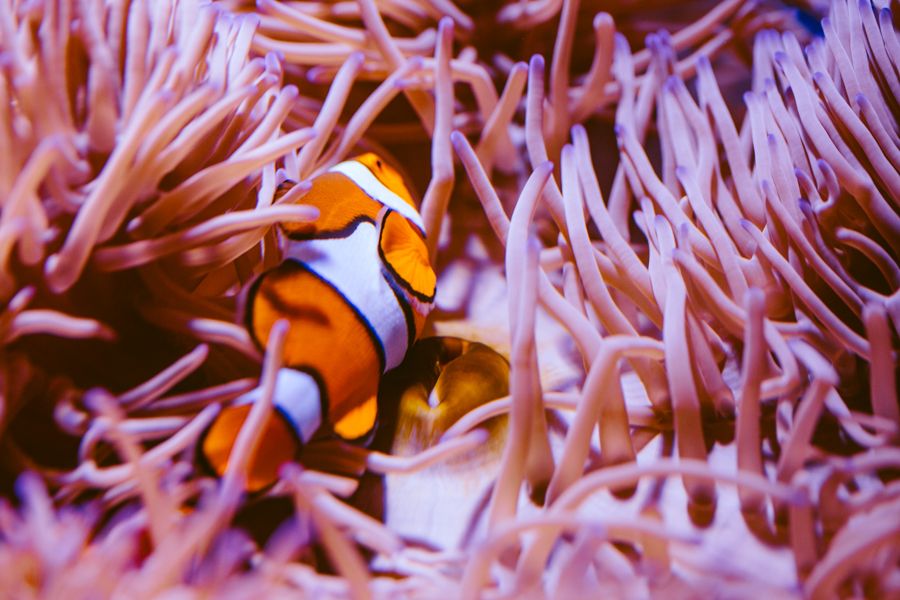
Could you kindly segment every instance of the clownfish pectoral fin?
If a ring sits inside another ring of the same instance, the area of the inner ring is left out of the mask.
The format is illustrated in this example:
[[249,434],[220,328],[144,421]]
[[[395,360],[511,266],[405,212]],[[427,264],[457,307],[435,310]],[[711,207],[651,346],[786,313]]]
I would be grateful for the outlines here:
[[428,252],[423,238],[406,218],[394,211],[387,211],[379,221],[379,254],[387,269],[410,294],[421,302],[430,304],[434,299],[436,284],[436,276],[428,257]]
[[336,434],[343,439],[349,441],[356,441],[367,437],[374,429],[377,419],[377,396],[373,395],[361,404],[353,409],[334,424],[333,429]]
[[[249,462],[247,488],[250,492],[261,491],[277,481],[279,467],[297,457],[304,440],[310,439],[321,423],[320,391],[314,378],[308,374],[293,369],[283,368],[278,371],[273,398],[274,408],[264,426],[257,449]],[[258,401],[262,392],[260,387],[236,399],[234,404],[224,409],[201,438],[198,449],[201,459],[216,476],[224,475],[235,442],[253,404]]]

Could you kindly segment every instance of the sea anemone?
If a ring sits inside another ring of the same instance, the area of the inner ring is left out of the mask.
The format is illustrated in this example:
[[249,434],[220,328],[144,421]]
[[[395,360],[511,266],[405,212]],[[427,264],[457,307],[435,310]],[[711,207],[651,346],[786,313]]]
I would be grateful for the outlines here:
[[[900,541],[898,359],[900,324],[900,48],[891,10],[881,1],[782,2],[645,2],[614,8],[588,0],[280,2],[271,1],[0,0],[0,211],[0,590],[9,597],[291,596],[362,597],[654,596],[890,597],[897,594]],[[274,224],[315,220],[302,198],[309,180],[354,153],[372,150],[388,158],[417,189],[439,291],[428,334],[382,388],[383,423],[370,449],[331,441],[306,448],[264,495],[244,493],[245,471],[269,413],[286,330],[276,324],[263,354],[233,316],[244,284],[282,259]],[[219,480],[195,463],[196,441],[224,405],[254,388],[261,390]]]

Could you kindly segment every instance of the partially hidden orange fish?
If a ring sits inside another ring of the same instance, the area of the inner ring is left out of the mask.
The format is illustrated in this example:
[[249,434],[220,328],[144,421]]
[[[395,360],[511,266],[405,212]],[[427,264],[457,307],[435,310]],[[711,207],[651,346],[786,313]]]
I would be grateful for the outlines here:
[[[238,316],[259,348],[264,350],[271,326],[281,318],[291,323],[274,394],[275,408],[249,467],[247,490],[259,491],[276,482],[280,465],[295,458],[301,448],[324,424],[345,440],[362,440],[373,430],[377,416],[377,392],[382,373],[399,365],[421,331],[434,298],[436,278],[428,257],[422,219],[400,174],[375,154],[368,153],[340,163],[311,181],[311,188],[299,201],[319,208],[320,217],[313,223],[287,223],[280,226],[284,260],[252,281],[245,290]],[[201,461],[216,474],[224,473],[234,441],[260,391],[256,389],[225,408],[200,440],[198,451]]]

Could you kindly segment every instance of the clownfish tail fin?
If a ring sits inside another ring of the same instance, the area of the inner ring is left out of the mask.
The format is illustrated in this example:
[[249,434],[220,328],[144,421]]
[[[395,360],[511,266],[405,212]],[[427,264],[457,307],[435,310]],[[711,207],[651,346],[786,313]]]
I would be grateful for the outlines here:
[[[262,491],[276,482],[281,465],[295,459],[304,443],[310,439],[322,422],[321,396],[318,383],[310,374],[289,368],[281,368],[278,374],[273,398],[274,408],[267,422],[255,453],[251,458],[248,470],[247,488],[251,493]],[[197,448],[199,462],[213,475],[222,476],[226,470],[233,446],[254,402],[258,401],[262,391],[259,387],[238,398],[221,412],[200,438]]]

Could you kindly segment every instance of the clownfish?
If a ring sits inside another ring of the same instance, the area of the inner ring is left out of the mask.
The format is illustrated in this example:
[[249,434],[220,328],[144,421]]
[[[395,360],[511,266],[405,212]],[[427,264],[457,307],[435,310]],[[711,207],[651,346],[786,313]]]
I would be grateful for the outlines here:
[[[362,441],[373,431],[377,417],[377,394],[382,374],[398,365],[422,331],[434,299],[437,278],[428,258],[423,220],[401,175],[374,153],[368,153],[340,163],[315,178],[300,201],[319,208],[319,219],[309,223],[286,223],[279,225],[283,259],[277,266],[260,274],[243,289],[237,317],[263,352],[272,326],[282,318],[290,323],[274,394],[274,408],[249,469],[247,487],[250,492],[262,490],[277,481],[279,466],[296,458],[300,449],[324,425],[344,440]],[[216,475],[224,474],[234,441],[260,391],[255,389],[224,408],[198,442],[199,459]]]

